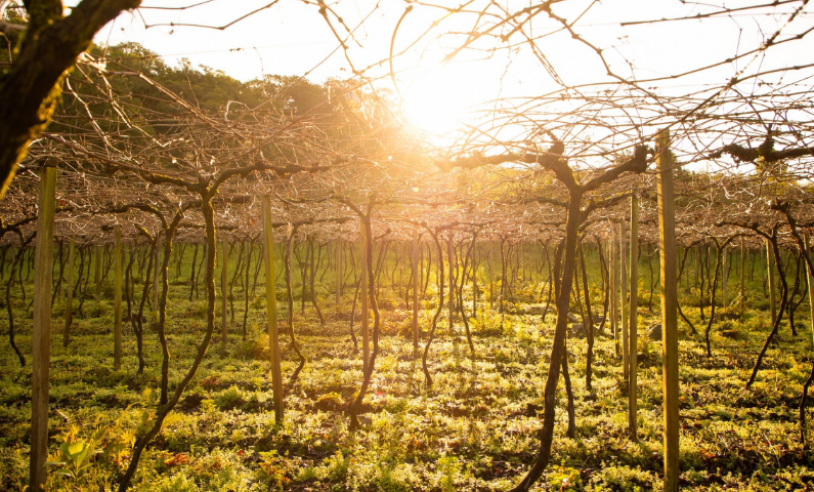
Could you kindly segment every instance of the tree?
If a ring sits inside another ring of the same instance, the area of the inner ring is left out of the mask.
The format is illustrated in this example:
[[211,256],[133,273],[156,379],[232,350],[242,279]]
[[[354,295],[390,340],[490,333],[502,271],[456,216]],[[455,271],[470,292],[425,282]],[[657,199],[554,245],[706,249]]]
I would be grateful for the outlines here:
[[[134,9],[140,5],[141,0],[82,0],[67,17],[63,13],[64,7],[61,0],[28,0],[23,2],[29,19],[10,67],[3,70],[0,80],[0,196],[5,193],[19,163],[25,158],[29,143],[40,135],[50,121],[61,92],[60,83],[64,75],[76,62],[79,55],[89,48],[95,34],[105,25],[125,10]],[[0,0],[0,19],[9,2]],[[1,31],[12,30],[8,26],[0,25]]]

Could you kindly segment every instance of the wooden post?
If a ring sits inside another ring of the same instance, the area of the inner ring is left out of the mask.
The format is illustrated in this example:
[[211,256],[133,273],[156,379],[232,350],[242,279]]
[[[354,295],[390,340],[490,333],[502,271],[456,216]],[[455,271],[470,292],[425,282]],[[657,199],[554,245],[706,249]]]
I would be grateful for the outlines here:
[[637,334],[638,324],[638,267],[639,239],[638,224],[639,220],[638,199],[635,193],[631,198],[630,251],[630,280],[629,323],[629,386],[628,390],[629,402],[629,425],[630,437],[631,441],[637,441],[637,387],[638,349],[637,344],[638,338]]
[[341,295],[343,271],[342,266],[343,268],[342,261],[343,260],[342,253],[342,244],[341,229],[340,231],[340,235],[337,239],[336,244],[336,289],[335,300],[337,312],[340,312]]
[[228,296],[228,271],[229,249],[229,244],[228,239],[224,237],[222,244],[221,271],[221,299],[222,307],[221,330],[221,343],[225,343],[227,338],[228,320],[227,316]]
[[52,258],[55,203],[55,191],[57,172],[55,159],[50,158],[46,161],[41,174],[35,257],[35,266],[32,345],[32,391],[31,446],[29,490],[33,492],[42,492],[46,477],[45,464],[47,456],[49,399],[50,333],[51,318]]
[[[764,255],[758,253],[757,256],[759,258],[760,262],[760,271],[762,272],[761,277],[761,283],[763,283],[767,281],[766,276],[767,268],[766,264],[767,258],[770,255],[766,254],[762,254]],[[769,248],[768,244],[767,246],[767,250]]]
[[610,305],[611,327],[613,335],[615,351],[617,358],[620,354],[619,339],[618,333],[619,301],[618,283],[619,269],[619,258],[615,230],[611,224],[610,257],[610,286],[611,290],[610,295],[611,301]]
[[67,276],[67,285],[68,283],[67,296],[65,306],[65,321],[63,343],[64,348],[68,346],[70,339],[70,331],[72,324],[72,312],[73,276],[75,257],[75,244],[72,238],[69,241],[69,252]]
[[487,268],[487,272],[489,287],[489,307],[490,313],[493,309],[494,289],[493,266],[493,248],[488,246],[487,247],[488,253],[486,256]]
[[95,266],[94,264],[95,273],[96,297],[97,301],[101,301],[101,273],[102,253],[102,249],[100,245],[96,245],[94,248],[95,258]]
[[266,305],[268,324],[269,347],[271,352],[271,361],[272,383],[276,424],[281,425],[284,417],[282,376],[281,367],[281,357],[279,345],[279,336],[277,324],[277,308],[274,255],[273,230],[271,218],[271,208],[269,196],[264,196],[263,201],[264,253],[265,271]]
[[[806,269],[806,275],[810,308],[810,316],[812,327],[812,335],[814,341],[814,293],[811,288],[814,287],[814,280],[806,262],[802,263]],[[804,238],[805,244],[805,250],[803,253],[810,258],[811,256],[810,237],[807,231],[805,234]],[[803,443],[807,445],[807,442]],[[803,430],[805,433],[805,428]]]
[[[745,238],[741,241],[740,264],[740,317],[742,321],[745,314]],[[811,319],[814,320],[814,317]]]
[[[727,257],[728,255],[726,248],[723,248],[721,255],[721,284],[722,304],[723,312],[728,313],[727,290],[726,288],[728,279],[727,271],[728,261]],[[712,295],[714,296],[714,291]]]
[[476,240],[476,236],[473,235],[472,258],[472,312],[471,317],[473,318],[477,317],[477,307],[479,294],[478,279],[479,262],[480,257],[478,256],[479,250]]
[[369,304],[368,281],[368,254],[367,233],[364,219],[360,219],[360,224],[359,229],[361,248],[361,270],[360,289],[362,318],[361,325],[363,348],[363,370],[366,374],[370,353],[369,326]]
[[121,242],[121,234],[120,229],[117,225],[114,229],[114,303],[115,313],[114,336],[114,369],[118,371],[121,367],[122,347],[122,265]]
[[677,315],[678,299],[673,182],[673,161],[669,146],[670,139],[669,131],[660,131],[658,138],[658,158],[657,163],[659,171],[657,176],[659,223],[659,243],[662,291],[661,298],[663,353],[664,426],[664,492],[677,492],[679,477],[679,388]]
[[[502,237],[499,243],[500,247],[500,254],[501,268],[500,272],[501,278],[501,284],[499,292],[498,312],[503,315],[505,307],[504,302],[507,292],[508,271],[507,264],[509,260],[507,256],[504,239]],[[502,315],[501,320],[501,324],[504,317]]]
[[[398,247],[398,256],[396,260],[398,264],[399,271],[398,286],[397,290],[399,299],[402,297],[404,266],[406,259],[404,254],[406,244],[400,243]],[[405,304],[409,304],[408,298],[410,294],[405,294]]]
[[413,300],[412,326],[413,334],[413,340],[414,356],[418,355],[419,343],[418,314],[419,313],[418,300],[418,295],[420,283],[418,272],[419,249],[420,247],[418,230],[415,229],[412,245],[412,264],[413,290],[412,294]]
[[158,232],[155,239],[156,243],[154,265],[153,288],[153,324],[158,325],[159,321],[159,279],[161,276],[161,272],[160,251],[164,248],[161,248],[159,240],[161,233]]
[[[807,267],[805,263],[807,275],[806,276],[808,284],[808,289],[810,308],[812,328],[812,334],[814,337],[814,292],[812,292],[812,286],[814,286],[814,279],[811,274],[811,273]],[[805,254],[811,257],[810,236],[806,231],[805,236]]]
[[448,269],[449,288],[450,286],[449,295],[448,315],[449,319],[449,334],[452,338],[455,352],[457,356],[457,337],[455,336],[453,318],[454,318],[455,296],[455,267],[455,253],[453,241],[454,241],[452,233],[450,233],[447,246],[448,260]]
[[620,220],[619,233],[620,272],[621,296],[621,314],[623,365],[623,378],[628,381],[629,371],[629,356],[628,333],[628,322],[627,297],[628,283],[626,257],[625,253],[626,251],[624,239],[625,235],[625,222]]
[[777,317],[776,300],[776,296],[775,292],[776,290],[774,273],[775,269],[775,261],[774,256],[771,251],[771,244],[766,240],[767,266],[768,284],[772,321],[773,325]]
[[[419,277],[419,288],[424,285],[425,279],[425,269],[424,271],[425,254],[420,244],[419,245],[419,271],[418,269]],[[423,301],[423,295],[422,298]]]

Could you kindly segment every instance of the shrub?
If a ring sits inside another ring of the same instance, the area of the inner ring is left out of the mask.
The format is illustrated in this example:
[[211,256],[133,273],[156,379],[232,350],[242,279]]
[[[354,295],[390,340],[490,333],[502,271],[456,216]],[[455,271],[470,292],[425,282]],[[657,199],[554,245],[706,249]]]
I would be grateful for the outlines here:
[[213,398],[216,406],[223,410],[230,410],[241,407],[246,401],[244,392],[239,388],[234,385],[229,388],[216,394]]

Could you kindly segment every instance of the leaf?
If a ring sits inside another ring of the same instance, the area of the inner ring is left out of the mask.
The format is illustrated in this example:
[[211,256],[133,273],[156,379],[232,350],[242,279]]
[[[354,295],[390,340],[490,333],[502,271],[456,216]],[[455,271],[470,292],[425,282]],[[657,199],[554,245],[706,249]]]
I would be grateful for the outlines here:
[[104,453],[110,455],[115,455],[119,453],[125,449],[125,446],[121,443],[117,441],[112,441],[108,443],[104,450]]
[[92,448],[85,441],[78,441],[74,442],[69,442],[63,443],[60,447],[60,449],[65,456],[71,460],[76,466],[80,464],[86,459],[90,453]]
[[68,448],[70,454],[75,455],[80,455],[84,453],[87,449],[86,443],[82,442],[76,443],[71,443]]

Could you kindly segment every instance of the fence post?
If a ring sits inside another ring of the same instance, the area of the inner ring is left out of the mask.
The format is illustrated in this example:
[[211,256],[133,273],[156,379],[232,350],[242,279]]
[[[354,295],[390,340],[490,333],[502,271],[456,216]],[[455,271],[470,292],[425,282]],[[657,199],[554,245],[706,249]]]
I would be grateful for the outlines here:
[[161,273],[160,251],[162,250],[159,239],[161,234],[162,233],[158,232],[155,239],[156,243],[154,265],[153,292],[153,324],[157,325],[159,322],[159,280]]
[[360,222],[361,262],[361,270],[360,289],[362,318],[361,324],[363,347],[363,369],[366,373],[369,361],[370,350],[369,331],[369,308],[368,285],[368,250],[366,226],[363,217]]
[[69,241],[69,252],[67,278],[68,287],[65,308],[65,323],[63,341],[63,346],[67,347],[70,340],[70,331],[72,324],[73,280],[73,276],[75,257],[75,244],[72,238]]
[[227,316],[228,298],[228,272],[229,250],[230,246],[227,238],[225,236],[222,242],[221,280],[221,301],[222,305],[221,330],[221,343],[225,343],[227,338],[228,320]]
[[625,221],[621,220],[619,226],[619,243],[620,265],[621,306],[621,322],[623,362],[623,378],[627,381],[629,377],[629,355],[628,332],[628,284],[626,251],[624,239],[625,237]]
[[45,466],[48,450],[49,379],[51,320],[52,258],[55,204],[55,190],[57,173],[56,159],[50,158],[45,162],[40,178],[39,211],[37,221],[37,239],[35,253],[35,272],[33,310],[32,357],[32,398],[31,447],[29,487],[32,492],[42,492],[45,481]]
[[122,265],[121,242],[121,233],[120,229],[117,225],[114,230],[114,298],[115,314],[114,337],[114,367],[117,371],[121,368],[122,346],[122,284]]
[[273,228],[271,218],[271,209],[269,196],[264,196],[263,201],[264,254],[265,268],[266,306],[268,322],[269,347],[271,352],[272,383],[276,424],[281,426],[283,419],[283,393],[278,329],[277,324],[276,276],[274,258]]
[[610,304],[611,326],[613,334],[615,353],[617,357],[620,355],[619,336],[618,330],[619,324],[619,295],[618,288],[619,266],[618,243],[616,240],[616,232],[611,222],[610,258],[610,295],[611,300]]
[[768,283],[769,295],[772,318],[772,323],[774,323],[778,314],[777,315],[776,302],[776,289],[774,271],[775,273],[775,260],[771,250],[771,244],[767,239],[766,244],[767,267]]
[[335,303],[337,312],[340,312],[340,308],[342,284],[343,273],[342,268],[343,267],[342,262],[343,259],[342,254],[342,243],[341,230],[340,228],[339,235],[336,242],[336,284]]
[[673,184],[673,159],[669,148],[670,138],[669,131],[665,130],[658,134],[658,172],[657,177],[659,224],[659,243],[662,291],[661,295],[663,358],[664,423],[664,492],[677,492],[679,475],[679,401],[678,339],[677,316],[678,296],[676,258],[675,223]]
[[95,274],[96,298],[97,302],[101,300],[101,272],[102,254],[102,250],[101,246],[97,245],[94,248],[95,259],[94,263]]
[[638,283],[639,223],[638,197],[635,195],[631,197],[630,242],[629,250],[630,254],[630,279],[629,324],[629,382],[628,386],[629,406],[629,432],[631,441],[637,441],[637,399],[638,337]]
[[412,294],[413,300],[412,326],[413,332],[413,341],[414,355],[417,355],[419,346],[418,313],[418,295],[420,279],[418,273],[419,249],[419,236],[417,228],[414,232],[412,244],[412,264],[413,290]]

